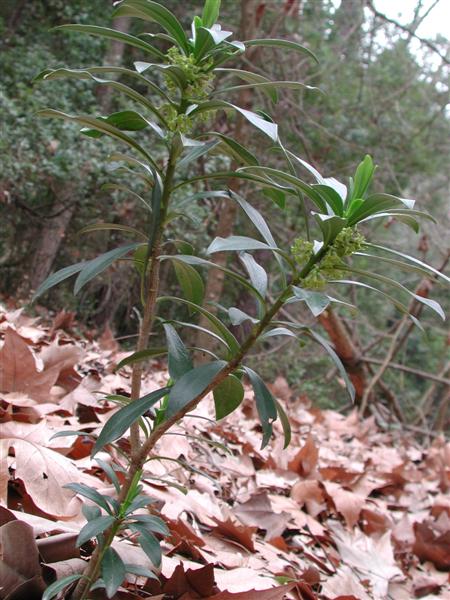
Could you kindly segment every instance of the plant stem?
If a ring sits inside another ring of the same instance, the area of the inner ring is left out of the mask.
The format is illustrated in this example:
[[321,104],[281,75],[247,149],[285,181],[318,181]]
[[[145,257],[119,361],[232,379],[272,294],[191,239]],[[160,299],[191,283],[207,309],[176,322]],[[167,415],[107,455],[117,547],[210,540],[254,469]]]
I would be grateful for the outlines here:
[[[172,188],[175,171],[175,146],[172,142],[165,174],[161,202],[161,208],[160,221],[155,232],[149,258],[149,270],[147,278],[147,296],[145,301],[143,318],[140,327],[136,351],[144,350],[147,346],[155,315],[155,310],[159,289],[160,256],[163,231]],[[98,546],[92,556],[84,573],[84,577],[80,579],[72,595],[72,600],[85,600],[92,585],[98,577],[100,571],[102,558],[106,550],[111,544],[119,528],[119,524],[114,524],[106,533],[105,543],[102,547]],[[125,481],[120,490],[118,500],[120,504],[125,500],[135,475],[140,468],[132,468],[136,464],[140,464],[139,458],[142,453],[140,438],[139,425],[137,421],[130,427],[131,465]],[[133,365],[131,384],[131,401],[137,400],[140,396],[141,391],[143,364],[139,362]]]
[[[144,350],[147,346],[154,319],[156,303],[159,290],[160,254],[163,229],[171,192],[175,170],[175,161],[174,157],[175,151],[174,144],[172,144],[167,165],[164,181],[164,185],[161,200],[161,209],[160,221],[154,237],[149,259],[150,268],[147,279],[147,297],[144,308],[144,313],[140,328],[136,351]],[[137,400],[140,396],[142,379],[143,366],[143,362],[138,362],[133,365],[131,384],[131,401]],[[131,427],[130,432],[131,456],[139,452],[140,447],[139,434],[139,425],[136,421]]]
[[206,388],[179,411],[155,428],[144,444],[140,448],[139,452],[133,456],[124,486],[130,486],[134,476],[143,466],[149,454],[162,436],[178,421],[195,408],[204,397],[209,393],[240,365],[243,359],[256,342],[262,333],[282,307],[291,294],[291,286],[297,284],[310,273],[311,269],[322,259],[328,249],[324,247],[317,254],[313,256],[301,272],[296,275],[289,286],[281,292],[279,296],[270,309],[265,314],[253,331],[243,343],[238,352],[212,380]]

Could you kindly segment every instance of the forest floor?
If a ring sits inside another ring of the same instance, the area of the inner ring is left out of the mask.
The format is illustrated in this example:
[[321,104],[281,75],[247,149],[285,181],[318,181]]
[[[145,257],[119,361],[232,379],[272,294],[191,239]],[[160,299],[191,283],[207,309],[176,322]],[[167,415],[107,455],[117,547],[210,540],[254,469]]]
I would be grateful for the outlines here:
[[[148,461],[143,484],[172,533],[162,544],[164,556],[158,580],[132,577],[115,598],[253,600],[312,599],[333,600],[449,598],[450,540],[450,444],[438,436],[424,446],[406,431],[381,431],[372,419],[360,420],[355,411],[347,414],[310,407],[306,398],[294,399],[286,385],[278,384],[272,390],[283,403],[291,419],[294,439],[284,451],[281,427],[275,422],[275,436],[268,448],[260,451],[261,433],[250,390],[241,409],[219,423],[214,423],[212,401],[205,400],[190,418],[162,439],[157,449],[160,458]],[[70,482],[84,483],[113,496],[114,491],[103,471],[90,456],[92,436],[51,437],[64,429],[97,434],[117,406],[103,397],[107,394],[126,394],[130,385],[129,367],[114,373],[114,365],[126,355],[108,331],[96,341],[77,336],[72,314],[62,312],[47,326],[19,311],[0,309],[0,403],[2,460],[0,474],[0,550],[2,554],[0,599],[39,598],[46,583],[81,570],[93,549],[93,541],[76,550],[75,539],[85,521],[80,511],[83,499],[62,486]],[[114,546],[125,561],[151,567],[151,562],[132,538],[118,540]],[[149,366],[142,390],[146,393],[161,386],[167,379],[164,364],[155,361]],[[103,461],[124,463],[119,451],[98,454]],[[123,437],[118,446],[125,451],[129,442]],[[103,598],[101,589],[92,597]]]

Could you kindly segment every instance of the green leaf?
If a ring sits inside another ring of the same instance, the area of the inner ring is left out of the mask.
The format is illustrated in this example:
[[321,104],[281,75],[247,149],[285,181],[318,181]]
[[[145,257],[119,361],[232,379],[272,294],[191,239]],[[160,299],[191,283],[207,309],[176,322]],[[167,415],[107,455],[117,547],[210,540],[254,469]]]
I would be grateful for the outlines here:
[[404,292],[410,295],[417,301],[428,307],[441,317],[444,322],[446,318],[444,311],[438,302],[429,298],[416,294],[398,282],[388,277],[371,271],[367,271],[346,265],[345,264],[342,268],[353,273],[379,281]]
[[166,337],[168,349],[168,368],[170,377],[175,381],[181,378],[184,374],[193,369],[193,365],[191,357],[186,347],[181,339],[172,325],[165,323],[163,325]]
[[158,580],[158,578],[155,573],[148,569],[139,565],[125,563],[125,567],[126,573],[132,574],[138,576],[145,577]]
[[275,189],[267,188],[263,190],[263,194],[274,202],[280,209],[284,210],[286,206],[286,195],[283,191]]
[[61,118],[67,120],[76,122],[82,125],[99,131],[106,134],[110,137],[118,139],[123,142],[143,156],[151,163],[154,162],[152,158],[137,142],[117,128],[99,119],[87,116],[75,116],[51,109],[46,109],[37,111],[37,115],[43,117],[48,117]]
[[286,151],[288,155],[292,158],[311,173],[314,177],[320,186],[324,186],[333,190],[337,193],[343,202],[347,199],[347,187],[343,184],[334,178],[325,178],[311,165],[291,152],[290,151]]
[[280,336],[285,336],[292,337],[297,339],[297,335],[285,327],[276,327],[274,328],[266,331],[259,337],[259,341],[262,341],[268,338],[277,336],[282,335]]
[[277,245],[268,225],[261,213],[258,211],[243,198],[235,192],[231,191],[230,192],[231,197],[239,204],[255,227],[270,247],[277,248]]
[[114,29],[92,25],[74,24],[67,24],[55,27],[54,30],[60,30],[86,33],[90,35],[102,37],[123,43],[130,46],[136,47],[158,58],[164,59],[164,54],[156,48],[137,37]]
[[206,55],[207,55],[217,46],[221,45],[227,38],[231,36],[232,32],[228,31],[222,30],[220,25],[215,25],[214,27],[210,28],[199,26],[195,28],[195,40],[194,55],[198,63]]
[[105,183],[107,184],[102,185],[101,189],[105,191],[121,191],[126,193],[130,195],[138,200],[151,212],[151,205],[141,196],[129,188],[123,185],[110,183]]
[[140,527],[136,524],[132,524],[134,525],[130,525],[130,529],[135,531],[139,533],[138,542],[154,566],[158,567],[161,565],[162,555],[160,544],[157,538],[151,533],[147,531],[144,527]]
[[152,358],[163,355],[167,354],[167,347],[156,347],[154,348],[150,348],[135,352],[120,361],[115,368],[116,371],[126,366]]
[[215,408],[215,414],[216,420],[219,420],[231,413],[241,404],[244,396],[244,389],[239,379],[234,375],[230,374],[227,378],[214,388],[213,392]]
[[219,14],[221,1],[219,0],[205,0],[205,2],[202,13],[202,22],[205,27],[212,27],[216,22],[218,18]]
[[355,389],[352,383],[342,362],[337,354],[328,341],[318,334],[309,328],[305,333],[324,348],[333,361],[344,381],[348,392],[353,403],[355,399]]
[[424,268],[437,277],[442,279],[448,283],[450,283],[450,278],[433,267],[414,257],[384,246],[366,242],[365,245],[389,253],[399,256]]
[[268,282],[268,277],[267,273],[263,267],[257,263],[252,255],[242,251],[239,255],[241,261],[245,267],[249,275],[252,284],[262,297],[264,298],[267,292]]
[[89,540],[95,537],[104,531],[108,528],[113,524],[115,520],[113,516],[101,516],[97,518],[92,520],[91,520],[85,525],[84,525],[79,534],[76,542],[76,546],[79,547]]
[[418,320],[411,314],[406,306],[395,298],[386,292],[368,284],[360,281],[339,279],[341,280],[330,281],[330,283],[336,284],[347,285],[352,285],[365,288],[371,291],[373,291],[384,296],[386,298],[401,312],[409,317],[418,328],[423,331],[423,327]]
[[48,277],[41,284],[36,291],[32,299],[32,303],[41,295],[47,291],[54,286],[75,274],[79,272],[84,268],[88,261],[83,261],[59,270]]
[[366,155],[364,159],[358,166],[355,174],[352,193],[352,198],[364,198],[366,192],[369,186],[374,174],[375,168],[371,156]]
[[75,574],[63,578],[56,581],[46,588],[42,596],[42,600],[50,600],[56,596],[68,586],[84,576],[81,574]]
[[219,142],[215,140],[214,141],[207,143],[202,144],[198,147],[193,148],[179,161],[177,167],[181,168],[185,167],[193,161],[203,156],[209,152],[213,149],[218,146]]
[[328,246],[331,242],[332,243],[341,230],[347,225],[347,219],[338,216],[330,215],[326,215],[318,213],[314,213],[314,216],[321,230],[323,239],[324,246]]
[[356,208],[352,208],[352,203],[349,207],[348,212],[348,222],[349,226],[353,226],[365,218],[374,214],[399,207],[413,208],[415,204],[413,200],[399,198],[388,194],[379,193],[377,194],[373,194],[364,200],[362,204],[356,206]]
[[[188,264],[215,268],[223,272],[237,281],[253,294],[259,301],[264,302],[264,299],[256,288],[248,282],[248,280],[234,271],[216,263],[191,255],[176,255],[176,259],[187,263]],[[172,255],[161,255],[159,260],[172,259]]]
[[92,458],[104,446],[120,438],[131,425],[157,402],[167,394],[170,389],[168,386],[154,391],[128,404],[115,413],[106,423],[101,431],[92,451]]
[[292,289],[296,298],[299,300],[304,301],[310,310],[314,317],[318,316],[329,306],[330,302],[330,298],[325,294],[319,292],[307,290],[296,286],[292,286]]
[[185,262],[176,260],[176,258],[172,258],[172,264],[173,264],[177,279],[181,287],[186,298],[193,303],[201,305],[203,303],[204,289],[204,284],[202,279],[198,272],[191,266]]
[[280,48],[284,50],[291,50],[307,56],[313,59],[316,63],[320,63],[319,62],[316,56],[310,50],[303,46],[295,42],[289,40],[279,39],[274,39],[269,38],[265,39],[256,39],[244,41],[245,47],[256,47],[254,46]]
[[158,298],[158,301],[174,301],[183,303],[192,308],[200,313],[210,322],[212,326],[224,341],[229,349],[231,354],[235,354],[240,350],[240,345],[234,336],[220,320],[220,319],[203,307],[183,298],[171,296],[165,296]]
[[102,576],[108,598],[112,598],[116,593],[118,589],[124,580],[126,575],[126,570],[125,565],[116,550],[110,547],[105,550],[102,560],[101,567]]
[[94,223],[89,225],[88,225],[81,229],[77,234],[83,234],[98,231],[104,231],[115,230],[125,232],[141,238],[143,241],[147,242],[148,240],[145,234],[132,227],[124,225],[113,223]]
[[257,409],[263,430],[263,437],[261,449],[265,447],[270,440],[273,430],[272,424],[277,418],[278,413],[275,399],[259,375],[249,367],[243,367],[249,378],[254,391]]
[[342,217],[344,213],[344,203],[342,198],[335,189],[327,185],[319,184],[312,184],[312,189],[317,190],[327,204],[332,210],[327,212],[332,215],[336,215]]
[[222,100],[209,100],[201,103],[188,114],[194,115],[207,111],[220,109],[227,110],[233,110],[239,113],[253,125],[258,129],[269,137],[272,141],[277,142],[278,138],[278,126],[274,123],[269,122],[255,113]]
[[262,249],[267,250],[272,248],[265,243],[255,239],[243,236],[230,236],[227,238],[216,237],[211,243],[205,252],[208,254],[212,254],[217,252],[230,251],[234,251],[255,250]]
[[158,533],[166,537],[170,533],[168,528],[164,521],[160,518],[152,515],[146,514],[140,515],[132,515],[133,520],[138,523],[143,524],[146,529],[155,533]]
[[289,445],[291,441],[292,435],[291,427],[290,426],[289,419],[281,404],[275,399],[275,402],[277,410],[278,416],[282,425],[284,436],[284,444],[283,448],[286,449]]
[[272,102],[276,103],[278,99],[278,95],[276,89],[270,85],[270,79],[260,74],[245,70],[232,68],[215,68],[213,73],[220,74],[228,74],[232,76],[236,77],[250,84],[258,84],[263,83],[268,84],[268,87],[263,87],[262,91]]
[[176,414],[194,399],[205,391],[216,376],[227,364],[225,361],[215,361],[198,366],[182,376],[175,384],[171,390],[168,398],[168,402],[166,410],[166,417],[169,418]]
[[188,55],[190,48],[189,43],[183,28],[173,13],[163,6],[151,0],[124,0],[118,6],[118,8],[114,11],[113,16],[132,16],[140,18],[144,20],[157,22],[177,43],[182,50]]
[[300,191],[312,200],[321,213],[328,214],[327,206],[320,193],[311,186],[293,175],[284,172],[280,170],[262,166],[256,166],[252,167],[241,167],[238,171],[238,173],[247,172],[258,175],[259,174],[266,175],[268,183],[277,186],[277,183],[274,179],[280,180],[287,184],[296,191]]
[[222,141],[221,147],[225,147],[225,152],[229,155],[235,160],[244,164],[245,165],[257,165],[259,164],[257,159],[249,150],[239,143],[233,139],[221,133],[217,132],[208,132],[204,135],[210,136],[214,136],[220,139],[221,143]]
[[96,490],[84,484],[78,483],[70,483],[63,486],[65,488],[70,489],[78,494],[83,496],[91,500],[96,504],[102,508],[107,512],[111,514],[111,509],[107,501],[107,497],[101,494]]
[[[147,121],[138,113],[134,111],[122,111],[113,113],[107,117],[99,117],[99,119],[114,126],[123,131],[138,131],[148,127]],[[105,134],[95,130],[85,128],[80,131],[89,137],[98,138]]]
[[89,261],[84,265],[75,282],[74,291],[75,295],[91,280],[110,266],[117,259],[121,258],[140,245],[139,243],[132,243],[112,250],[101,255]]
[[251,321],[254,325],[260,321],[254,318],[243,311],[235,307],[228,308],[228,313],[231,322],[233,326],[237,326],[241,324],[246,321]]
[[95,459],[98,464],[102,469],[113,484],[118,494],[120,493],[120,484],[116,473],[112,466],[104,461],[100,459]]
[[424,268],[417,265],[405,263],[405,262],[377,255],[373,255],[368,253],[360,252],[355,252],[352,256],[358,256],[368,258],[378,262],[383,262],[391,265],[405,271],[420,274],[421,276],[430,278],[431,276],[430,272]]
[[257,83],[236,85],[225,88],[218,89],[212,94],[213,96],[224,93],[230,94],[229,93],[245,89],[261,89],[262,91],[265,89],[273,90],[280,89],[302,90],[319,91],[319,88],[300,83],[301,82],[280,80],[281,81],[273,81]]

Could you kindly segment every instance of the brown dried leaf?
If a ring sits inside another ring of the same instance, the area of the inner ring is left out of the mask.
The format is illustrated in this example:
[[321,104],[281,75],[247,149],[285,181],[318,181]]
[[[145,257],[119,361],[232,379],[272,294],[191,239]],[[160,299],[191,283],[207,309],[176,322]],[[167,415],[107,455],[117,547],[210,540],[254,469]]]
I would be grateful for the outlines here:
[[21,392],[38,401],[48,401],[51,387],[55,384],[59,374],[59,367],[55,366],[40,372],[38,372],[33,354],[25,341],[16,331],[9,327],[6,331],[4,344],[0,351],[0,392]]
[[41,570],[38,551],[34,539],[33,529],[23,521],[15,520],[7,523],[0,528],[0,579],[1,583],[0,592],[0,600],[13,597],[39,600],[46,586],[41,576]]
[[450,570],[450,531],[440,534],[433,530],[433,524],[430,521],[422,523],[414,523],[415,540],[413,548],[413,552],[423,561],[430,561],[440,570],[446,571]]

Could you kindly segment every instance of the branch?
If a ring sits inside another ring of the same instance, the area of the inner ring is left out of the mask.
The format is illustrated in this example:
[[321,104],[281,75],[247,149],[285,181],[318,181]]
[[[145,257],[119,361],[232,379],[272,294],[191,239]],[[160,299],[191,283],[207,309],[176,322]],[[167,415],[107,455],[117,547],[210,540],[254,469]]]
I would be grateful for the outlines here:
[[426,46],[440,57],[442,61],[449,65],[450,65],[450,61],[439,49],[435,44],[426,39],[419,36],[415,33],[415,29],[412,29],[408,26],[403,25],[399,23],[395,20],[388,17],[382,13],[377,10],[374,6],[372,0],[366,0],[366,4],[369,9],[373,12],[374,16],[394,25],[399,29],[407,33],[411,37],[415,38],[422,44]]
[[[397,363],[389,363],[386,368],[391,368],[397,370],[403,371],[420,377],[434,381],[439,384],[447,385],[450,386],[450,379],[443,376],[430,373],[404,365]],[[368,357],[364,357],[360,359],[365,363],[383,365],[385,361],[380,359]]]

